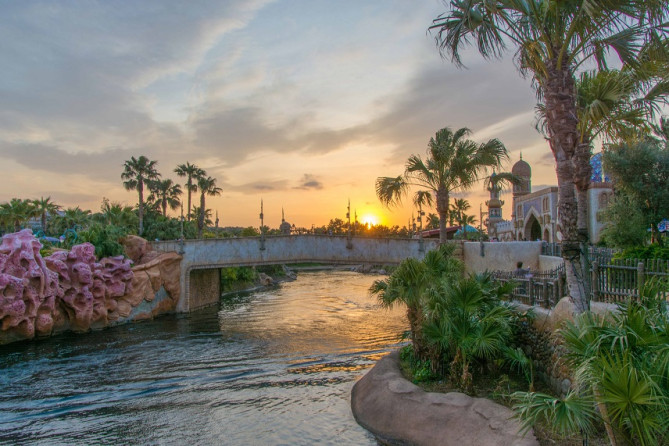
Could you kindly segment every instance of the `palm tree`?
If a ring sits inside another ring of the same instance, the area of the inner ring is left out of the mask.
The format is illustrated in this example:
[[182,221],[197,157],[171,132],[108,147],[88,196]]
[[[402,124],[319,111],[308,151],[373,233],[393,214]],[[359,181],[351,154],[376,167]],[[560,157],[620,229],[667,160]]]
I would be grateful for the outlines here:
[[429,213],[427,217],[427,224],[426,229],[438,229],[439,227],[439,219],[438,215],[433,213]]
[[498,139],[492,139],[485,143],[479,144],[465,138],[471,133],[469,129],[463,128],[453,132],[448,128],[442,128],[428,143],[428,158],[424,161],[420,156],[412,155],[407,161],[404,174],[397,177],[379,177],[376,181],[376,193],[381,202],[386,205],[399,204],[411,185],[431,190],[436,196],[436,205],[440,223],[440,243],[446,243],[446,225],[450,194],[455,191],[468,189],[481,178],[481,172],[489,168],[499,167],[502,161],[508,158],[506,148]]
[[138,158],[133,157],[124,163],[124,170],[120,176],[124,180],[123,184],[126,190],[138,190],[138,199],[139,235],[141,236],[143,232],[144,202],[144,185],[149,181],[158,179],[160,176],[156,169],[157,161],[153,161],[142,155]]
[[475,41],[479,52],[486,58],[499,57],[509,44],[516,48],[516,58],[521,74],[532,74],[534,87],[546,110],[546,127],[550,147],[555,158],[559,190],[559,216],[563,234],[562,251],[566,266],[569,291],[579,313],[588,309],[587,297],[580,287],[578,276],[582,273],[578,227],[578,207],[575,189],[587,183],[590,173],[581,160],[589,157],[589,152],[584,153],[586,146],[578,144],[579,136],[575,72],[584,64],[594,61],[600,67],[606,67],[607,50],[614,50],[625,64],[633,64],[640,48],[639,40],[655,32],[656,26],[663,23],[669,11],[664,0],[614,0],[603,2],[546,0],[510,1],[469,0],[452,2],[450,11],[437,17],[429,29],[437,31],[436,41],[443,56],[448,56],[457,66],[463,66],[459,50]]
[[50,214],[55,214],[62,207],[52,202],[50,197],[45,198],[40,196],[40,199],[33,200],[33,205],[34,203],[36,213],[40,214],[42,230],[46,236],[48,223],[47,216]]
[[481,274],[449,281],[443,281],[437,285],[435,292],[429,293],[429,298],[425,304],[425,321],[424,334],[428,342],[436,346],[443,360],[450,364],[450,379],[462,389],[470,389],[472,382],[470,366],[473,361],[494,359],[501,356],[511,337],[513,316],[511,310],[501,303],[500,296],[508,295],[512,288],[508,285],[496,285],[489,274]]
[[438,281],[446,277],[453,277],[462,273],[463,269],[462,263],[452,257],[454,248],[449,245],[441,245],[439,249],[427,252],[423,262],[413,258],[405,259],[387,279],[374,281],[369,290],[370,294],[377,295],[380,305],[386,308],[391,308],[397,304],[404,304],[407,308],[407,317],[410,327],[410,334],[415,357],[421,359],[425,358],[428,353],[427,345],[422,334],[422,325],[424,321],[423,305],[430,288]]
[[201,178],[206,176],[206,172],[194,164],[187,162],[185,164],[181,164],[176,167],[174,171],[178,176],[187,178],[185,185],[188,196],[187,218],[190,222],[191,214],[191,193],[197,191],[197,181]]
[[34,202],[31,200],[26,199],[12,198],[9,202],[0,204],[0,214],[4,223],[12,226],[15,233],[21,230],[22,225],[30,219],[39,215],[36,209]]
[[55,216],[53,220],[52,225],[58,233],[64,232],[69,229],[77,230],[77,228],[88,226],[91,216],[91,210],[83,210],[78,206],[65,209],[62,215]]
[[177,209],[181,203],[179,198],[182,192],[180,185],[176,184],[170,179],[163,180],[156,180],[149,183],[151,194],[148,201],[154,201],[158,203],[164,217],[166,217],[167,206],[168,207],[173,210]]
[[107,225],[112,225],[130,229],[137,226],[137,218],[138,218],[132,206],[124,205],[118,202],[110,202],[109,199],[103,197],[103,200],[100,209],[101,212],[95,216],[98,220]]
[[465,211],[466,211],[472,207],[467,200],[463,198],[458,198],[460,199],[455,199],[451,206],[456,216],[456,220],[461,227],[464,228],[464,224],[463,220],[465,215]]
[[198,187],[200,191],[200,204],[198,218],[198,238],[202,238],[202,234],[205,224],[205,212],[206,208],[205,203],[205,195],[213,196],[220,195],[222,191],[221,188],[216,186],[216,179],[211,177],[202,177],[198,179]]

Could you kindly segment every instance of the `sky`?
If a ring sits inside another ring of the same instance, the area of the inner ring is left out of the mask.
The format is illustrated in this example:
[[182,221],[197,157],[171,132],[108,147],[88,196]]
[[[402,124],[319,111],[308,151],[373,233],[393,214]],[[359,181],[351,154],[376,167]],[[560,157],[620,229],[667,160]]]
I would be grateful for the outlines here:
[[[519,75],[509,54],[503,60],[484,60],[474,49],[465,50],[463,70],[441,57],[427,26],[446,8],[440,0],[340,0],[336,2],[316,0],[135,1],[25,1],[0,4],[0,157],[0,202],[21,198],[51,197],[57,204],[99,211],[103,197],[130,205],[137,204],[137,192],[124,190],[120,176],[125,160],[143,155],[155,161],[163,177],[183,182],[172,170],[187,160],[206,170],[223,190],[219,197],[207,197],[206,206],[219,214],[219,226],[259,226],[260,199],[264,202],[265,225],[279,227],[282,207],[287,221],[298,226],[324,225],[334,217],[345,219],[347,200],[362,222],[375,216],[381,224],[406,225],[413,211],[409,197],[398,207],[384,208],[374,194],[376,177],[400,175],[410,154],[425,156],[428,141],[441,127],[472,129],[471,139],[480,142],[499,137],[511,154],[506,170],[521,156],[533,167],[533,190],[556,183],[553,159],[546,141],[534,128],[535,95],[528,80]],[[455,196],[468,198],[476,215],[487,194],[481,183]],[[511,195],[507,191],[503,217],[510,217]]]

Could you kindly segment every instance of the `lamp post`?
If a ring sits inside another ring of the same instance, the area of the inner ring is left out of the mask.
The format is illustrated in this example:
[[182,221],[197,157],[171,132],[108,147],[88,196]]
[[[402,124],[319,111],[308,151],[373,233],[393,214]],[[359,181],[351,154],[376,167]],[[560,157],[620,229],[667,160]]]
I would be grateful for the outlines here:
[[215,224],[216,238],[219,238],[219,230],[218,232],[219,224],[219,219],[218,212],[216,209],[216,217]]
[[351,234],[351,228],[350,207],[350,197],[348,200],[347,211],[346,215],[348,222],[348,226],[347,243],[346,245],[347,249],[352,249]]
[[479,230],[480,252],[480,256],[483,257],[485,256],[483,240],[483,235],[482,231],[483,225],[483,217],[484,215],[488,215],[488,212],[484,212],[482,209],[482,204],[480,204],[480,213]]
[[264,224],[264,218],[263,205],[263,201],[261,198],[261,209],[259,217],[260,217],[260,250],[263,251],[265,250],[265,245]]
[[179,254],[182,255],[184,254],[184,219],[183,208],[183,204],[181,204],[180,228],[180,243]]

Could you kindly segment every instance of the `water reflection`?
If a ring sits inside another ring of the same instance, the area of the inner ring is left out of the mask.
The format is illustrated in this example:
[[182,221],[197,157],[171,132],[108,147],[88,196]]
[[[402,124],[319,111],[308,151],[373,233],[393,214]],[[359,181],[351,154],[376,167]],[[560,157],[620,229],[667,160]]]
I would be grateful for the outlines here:
[[0,346],[0,444],[306,444],[376,444],[372,437],[355,423],[349,409],[349,394],[355,379],[398,342],[398,335],[406,326],[401,310],[390,312],[380,309],[366,291],[375,277],[346,272],[302,273],[298,280],[264,292],[236,295],[222,301],[220,311],[208,309],[185,316],[170,316],[147,322],[82,335],[64,335],[44,341]]

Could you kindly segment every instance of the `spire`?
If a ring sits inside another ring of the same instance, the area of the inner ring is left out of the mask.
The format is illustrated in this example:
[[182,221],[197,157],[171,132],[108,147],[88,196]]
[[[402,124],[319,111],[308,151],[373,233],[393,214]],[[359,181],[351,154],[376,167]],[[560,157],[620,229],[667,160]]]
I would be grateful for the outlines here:
[[520,153],[520,160],[524,159],[522,157],[522,150]]
[[285,222],[284,209],[282,206],[282,223]]

